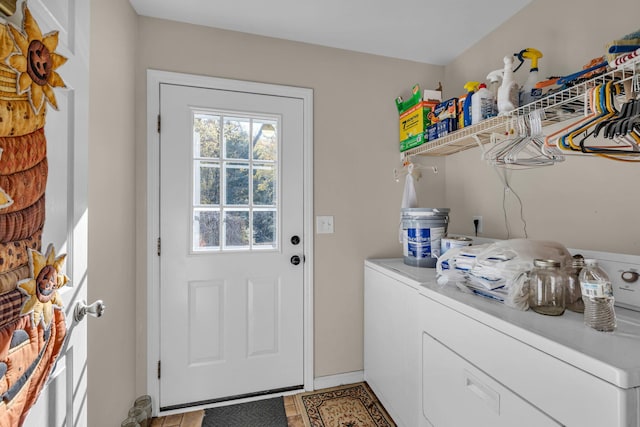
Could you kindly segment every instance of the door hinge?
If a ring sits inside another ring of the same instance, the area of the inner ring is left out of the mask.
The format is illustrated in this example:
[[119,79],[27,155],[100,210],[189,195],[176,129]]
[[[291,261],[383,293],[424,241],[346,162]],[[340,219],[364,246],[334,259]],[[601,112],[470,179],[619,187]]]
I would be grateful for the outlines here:
[[161,133],[161,117],[159,114],[157,117],[157,132],[160,133]]
[[161,254],[161,239],[162,238],[158,237],[157,242],[157,255],[160,256]]
[[157,378],[160,379],[161,377],[161,363],[160,359],[157,363]]

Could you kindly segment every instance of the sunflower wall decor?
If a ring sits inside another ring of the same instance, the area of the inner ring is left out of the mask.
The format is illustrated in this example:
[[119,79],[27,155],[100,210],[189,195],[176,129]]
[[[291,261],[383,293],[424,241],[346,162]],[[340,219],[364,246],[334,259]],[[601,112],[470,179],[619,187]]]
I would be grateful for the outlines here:
[[58,44],[58,31],[43,34],[24,1],[22,28],[9,24],[0,24],[0,398],[0,427],[21,426],[45,383],[62,348],[67,329],[61,299],[57,291],[70,280],[64,273],[65,255],[57,256],[51,244],[42,255],[42,233],[45,221],[45,192],[48,174],[47,143],[44,131],[47,104],[57,110],[54,88],[66,87],[57,70],[67,59],[55,52]]

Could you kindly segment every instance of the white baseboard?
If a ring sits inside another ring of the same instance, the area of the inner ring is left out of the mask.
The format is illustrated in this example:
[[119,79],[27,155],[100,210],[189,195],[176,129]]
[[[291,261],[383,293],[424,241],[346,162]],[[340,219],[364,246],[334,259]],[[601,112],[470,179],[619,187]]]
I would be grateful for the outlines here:
[[314,378],[314,388],[315,390],[334,387],[346,384],[358,383],[364,381],[364,371],[360,370],[361,371],[356,371],[333,375],[318,377]]

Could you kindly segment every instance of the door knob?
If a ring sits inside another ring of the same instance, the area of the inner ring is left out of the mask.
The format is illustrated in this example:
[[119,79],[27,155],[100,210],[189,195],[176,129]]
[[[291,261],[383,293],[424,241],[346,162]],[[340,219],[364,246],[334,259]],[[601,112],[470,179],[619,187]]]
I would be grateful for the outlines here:
[[76,303],[74,311],[74,318],[76,322],[80,322],[88,314],[94,317],[101,317],[106,309],[106,304],[104,304],[102,300],[97,300],[92,304],[87,307],[86,302],[87,301],[83,300]]
[[290,258],[290,260],[291,264],[295,265],[299,265],[301,261],[301,260],[300,256],[296,255],[295,255]]

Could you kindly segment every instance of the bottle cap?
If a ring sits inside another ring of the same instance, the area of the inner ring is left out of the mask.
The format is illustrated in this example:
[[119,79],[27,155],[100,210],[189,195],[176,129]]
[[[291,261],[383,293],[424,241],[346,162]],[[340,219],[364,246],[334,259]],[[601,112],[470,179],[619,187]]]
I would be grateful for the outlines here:
[[575,268],[581,268],[585,266],[585,260],[581,257],[578,258],[574,257],[572,261],[572,267]]

